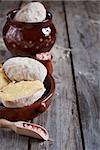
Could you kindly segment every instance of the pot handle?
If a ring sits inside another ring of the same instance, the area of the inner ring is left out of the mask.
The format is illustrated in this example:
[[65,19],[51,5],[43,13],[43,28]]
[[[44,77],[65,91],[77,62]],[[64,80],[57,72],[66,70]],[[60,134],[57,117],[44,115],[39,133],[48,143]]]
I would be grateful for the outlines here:
[[6,15],[7,20],[8,20],[12,19],[18,10],[19,9],[16,9],[9,11]]
[[46,12],[47,16],[48,19],[52,19],[52,15],[51,12],[48,11]]
[[45,102],[41,102],[40,106],[38,110],[39,113],[41,113],[45,111],[47,107]]

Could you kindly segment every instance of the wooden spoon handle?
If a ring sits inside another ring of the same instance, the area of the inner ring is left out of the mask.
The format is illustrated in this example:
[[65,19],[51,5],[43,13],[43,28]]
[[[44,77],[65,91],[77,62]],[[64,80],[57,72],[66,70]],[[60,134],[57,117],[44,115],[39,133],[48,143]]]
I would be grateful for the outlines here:
[[13,124],[13,123],[5,119],[0,119],[0,128],[10,128],[11,130],[11,128]]

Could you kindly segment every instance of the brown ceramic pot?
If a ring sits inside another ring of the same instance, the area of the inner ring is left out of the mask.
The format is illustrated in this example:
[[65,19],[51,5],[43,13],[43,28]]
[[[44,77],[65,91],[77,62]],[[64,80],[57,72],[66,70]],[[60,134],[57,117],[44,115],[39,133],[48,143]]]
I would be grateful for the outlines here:
[[44,83],[46,90],[46,91],[42,97],[37,101],[31,105],[30,106],[26,106],[21,108],[7,108],[3,106],[0,107],[0,118],[4,118],[9,120],[11,121],[26,120],[24,121],[30,120],[34,118],[45,111],[47,109],[51,102],[52,102],[55,91],[55,82],[52,76],[51,75],[47,75],[46,79],[45,79]]
[[25,23],[16,21],[13,19],[15,15],[18,10],[11,10],[7,15],[7,20],[3,28],[3,37],[5,44],[10,52],[14,55],[25,56],[31,56],[31,57],[37,53],[46,52],[50,51],[50,50],[54,44],[56,39],[56,30],[54,25],[52,22],[52,14],[49,12],[47,12],[47,14],[46,18],[43,22],[35,23]]

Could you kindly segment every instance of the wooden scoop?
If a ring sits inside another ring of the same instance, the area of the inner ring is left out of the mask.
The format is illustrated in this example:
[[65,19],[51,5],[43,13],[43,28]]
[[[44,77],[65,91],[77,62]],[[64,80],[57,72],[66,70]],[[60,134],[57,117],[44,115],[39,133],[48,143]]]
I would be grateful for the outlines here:
[[43,127],[39,125],[27,122],[22,121],[14,122],[9,121],[5,119],[0,119],[0,128],[8,128],[14,131],[19,134],[28,136],[42,140],[46,140],[47,142],[47,140],[51,141],[51,139],[49,139],[49,135],[46,129]]

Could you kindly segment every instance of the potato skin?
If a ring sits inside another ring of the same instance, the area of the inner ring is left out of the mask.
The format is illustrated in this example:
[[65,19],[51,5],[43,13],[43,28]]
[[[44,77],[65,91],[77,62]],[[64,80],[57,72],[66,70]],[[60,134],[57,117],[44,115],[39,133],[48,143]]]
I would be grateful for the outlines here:
[[31,58],[25,57],[15,57],[8,59],[3,65],[3,69],[5,73],[11,81],[12,81],[16,80],[14,81],[30,80],[39,80],[43,82],[47,74],[47,70],[45,66],[43,64],[36,60]]

